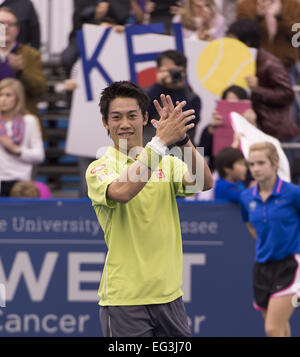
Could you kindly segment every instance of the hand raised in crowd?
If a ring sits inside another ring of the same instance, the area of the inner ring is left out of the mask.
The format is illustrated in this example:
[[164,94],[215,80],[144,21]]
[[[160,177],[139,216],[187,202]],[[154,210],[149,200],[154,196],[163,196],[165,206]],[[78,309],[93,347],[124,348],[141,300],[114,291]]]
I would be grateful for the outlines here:
[[66,79],[64,82],[64,90],[69,91],[75,91],[73,90],[77,89],[78,85],[76,81],[72,79]]
[[210,133],[213,133],[215,128],[222,125],[223,124],[223,120],[221,115],[220,115],[218,111],[214,110],[212,114],[210,120],[209,129],[208,129]]
[[145,12],[149,14],[154,11],[156,4],[154,2],[150,1],[148,1],[146,0],[145,8]]
[[248,109],[243,113],[242,114],[243,117],[250,123],[255,126],[257,126],[257,115],[253,109],[251,108]]
[[202,15],[199,19],[201,22],[197,30],[197,35],[200,40],[207,41],[211,41],[213,38],[210,31],[213,26],[212,20],[213,22],[214,15],[212,11],[209,6],[203,4],[202,9]]
[[183,107],[186,105],[186,101],[177,102],[175,107],[170,96],[162,94],[160,96],[163,107],[162,108],[157,99],[153,101],[155,107],[161,119],[157,122],[155,119],[151,120],[152,125],[157,127],[156,135],[166,146],[172,145],[184,139],[188,130],[192,129],[194,127],[194,123],[186,124],[195,118],[194,111],[193,109],[183,111]]
[[240,140],[243,135],[244,137],[244,134],[239,132],[234,132],[233,141],[231,145],[232,148],[234,148],[238,149],[240,146]]
[[211,34],[209,29],[198,29],[197,32],[197,36],[199,40],[206,41],[211,41],[213,38]]
[[8,62],[12,69],[16,71],[23,70],[24,68],[24,64],[23,57],[21,55],[17,55],[13,53],[10,53],[8,56]]
[[178,15],[183,15],[185,11],[184,6],[182,2],[179,1],[175,3],[177,4],[170,7],[170,13],[175,16]]
[[282,5],[281,0],[272,0],[270,4],[267,6],[266,11],[266,15],[275,16],[273,17],[280,15],[282,9]]
[[172,83],[172,78],[170,72],[166,67],[162,66],[157,69],[156,78],[158,83],[162,85],[167,85]]
[[251,90],[251,91],[255,92],[256,88],[257,89],[259,85],[259,81],[257,76],[248,76],[247,75],[246,80],[248,86]]
[[203,26],[206,26],[210,28],[212,25],[213,20],[214,16],[214,14],[211,8],[205,4],[202,8],[202,16]]

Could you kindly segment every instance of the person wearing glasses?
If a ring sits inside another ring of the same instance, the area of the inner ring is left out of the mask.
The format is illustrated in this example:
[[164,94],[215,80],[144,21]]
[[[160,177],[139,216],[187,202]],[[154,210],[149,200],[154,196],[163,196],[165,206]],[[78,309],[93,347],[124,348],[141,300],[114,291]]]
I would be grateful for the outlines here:
[[26,95],[26,105],[29,111],[37,116],[39,116],[37,105],[38,98],[46,91],[47,85],[42,69],[42,65],[39,51],[31,46],[23,44],[17,41],[17,39],[20,29],[17,17],[11,9],[7,7],[0,7],[0,25],[4,31],[4,36],[2,39],[0,49],[0,80],[7,78],[14,78],[19,80],[24,86]]

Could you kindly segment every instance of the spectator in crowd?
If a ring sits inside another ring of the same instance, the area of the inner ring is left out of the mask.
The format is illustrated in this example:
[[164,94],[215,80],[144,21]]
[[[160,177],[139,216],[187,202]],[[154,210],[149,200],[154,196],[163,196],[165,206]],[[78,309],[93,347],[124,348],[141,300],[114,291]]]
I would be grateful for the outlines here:
[[143,22],[143,18],[144,14],[137,0],[74,0],[73,28],[69,36],[69,42],[67,48],[62,52],[61,61],[66,73],[66,77],[70,78],[72,68],[79,56],[78,44],[77,43],[76,31],[81,30],[83,23],[98,24],[110,23],[116,26],[119,25],[123,27],[129,21],[131,10],[137,22]]
[[39,19],[35,10],[34,6],[30,0],[4,0],[0,1],[0,6],[9,7],[14,13],[17,16],[20,29],[18,36],[17,41],[24,44],[29,45],[37,49],[41,48],[40,47],[40,26]]
[[183,32],[183,36],[186,38],[197,38],[206,41],[210,41],[214,39],[224,37],[226,28],[224,16],[220,13],[216,5],[214,0],[185,0],[184,5],[182,9],[178,8],[178,14],[173,18],[173,22],[182,22]]
[[290,72],[299,59],[299,54],[298,49],[292,46],[292,37],[294,34],[291,30],[293,24],[299,23],[300,15],[300,2],[297,0],[240,0],[237,5],[237,19],[244,19],[242,18],[257,20],[259,24],[259,30],[261,37],[261,45],[263,49],[281,59],[288,72]]
[[7,78],[0,81],[0,180],[1,184],[0,193],[1,196],[9,196],[10,190],[16,181],[22,181],[31,180],[33,164],[41,163],[45,157],[43,143],[37,118],[31,114],[27,114],[25,103],[25,96],[24,89],[21,82],[13,78]]
[[26,95],[26,108],[34,115],[39,116],[39,112],[37,106],[38,98],[45,92],[47,84],[42,69],[40,54],[38,50],[30,46],[18,42],[17,39],[20,29],[17,17],[9,8],[1,7],[0,10],[0,23],[5,24],[5,46],[0,48],[0,80],[6,78],[15,78],[21,81],[24,87]]
[[216,155],[215,160],[216,168],[219,175],[219,179],[215,182],[215,199],[220,199],[228,201],[234,203],[239,203],[240,199],[241,192],[246,189],[244,182],[246,178],[247,171],[247,167],[245,159],[242,152],[236,148],[228,147],[223,149]]
[[238,1],[239,0],[223,0],[222,3],[222,13],[225,19],[226,27],[227,29],[236,19],[236,8]]
[[[170,95],[175,102],[185,100],[187,103],[185,109],[195,109],[195,118],[192,122],[196,125],[188,132],[192,142],[194,144],[195,128],[200,120],[201,102],[200,98],[186,82],[186,76],[187,58],[180,51],[174,50],[168,50],[161,53],[157,58],[157,82],[152,86],[146,89],[146,91],[150,98],[151,102],[148,112],[149,112],[149,118],[153,119],[154,118],[158,119],[158,114],[153,103],[154,99],[159,98],[161,94]],[[144,131],[144,144],[151,140],[154,135],[155,137],[155,129],[149,122]]]
[[[213,172],[215,166],[213,152],[213,148],[214,132],[215,128],[223,124],[223,120],[216,109],[212,114],[209,125],[204,128],[201,135],[199,146],[204,148],[204,154],[207,161],[208,165]],[[236,85],[233,85],[225,89],[221,97],[223,100],[232,101],[245,100],[249,99],[247,92],[244,88]],[[256,112],[252,109],[247,109],[242,115],[251,123],[256,126]],[[232,145],[237,148],[236,144],[235,146],[236,141],[234,141]]]
[[104,17],[109,17],[113,19],[115,23],[120,25],[124,25],[130,22],[130,15],[132,14],[136,22],[141,23],[143,22],[144,12],[141,7],[138,0],[99,0],[96,8],[95,15],[96,20],[100,20]]
[[173,16],[172,11],[172,7],[178,5],[177,7],[179,7],[179,2],[178,0],[163,0],[165,1],[157,0],[146,0],[145,9],[145,23],[161,23],[165,24],[165,28],[166,34],[171,34],[172,32],[172,20]]
[[21,198],[22,197],[35,198],[48,199],[52,197],[51,191],[50,190],[47,185],[39,181],[33,181],[29,180],[31,181],[17,181],[13,186],[11,189],[10,193],[10,197],[17,197]]
[[69,42],[67,48],[65,48],[61,55],[61,61],[66,73],[66,77],[69,78],[70,76],[72,67],[76,61],[78,57],[78,47],[77,42],[76,31],[81,30],[83,23],[96,23],[95,14],[96,8],[100,0],[73,0],[74,11],[73,14],[73,27],[71,32],[69,36]]
[[289,140],[295,137],[299,132],[293,118],[293,106],[294,94],[289,75],[280,59],[260,47],[260,35],[258,23],[254,20],[248,19],[241,19],[232,24],[228,30],[228,35],[236,38],[248,46],[258,49],[257,53],[256,68],[256,76],[250,76],[246,78],[248,85],[252,92],[251,97],[253,108],[257,115],[257,120],[258,128],[281,141]]
[[17,181],[12,187],[10,191],[10,197],[23,198],[40,198],[40,193],[38,189],[33,181]]

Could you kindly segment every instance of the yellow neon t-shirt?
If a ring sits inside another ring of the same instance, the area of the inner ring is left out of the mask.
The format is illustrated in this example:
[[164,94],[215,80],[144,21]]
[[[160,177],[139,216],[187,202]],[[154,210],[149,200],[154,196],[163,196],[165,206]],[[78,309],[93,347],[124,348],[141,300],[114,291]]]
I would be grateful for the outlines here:
[[166,303],[174,300],[182,295],[182,241],[176,196],[190,196],[192,193],[186,193],[182,184],[182,178],[187,169],[186,165],[179,159],[171,156],[164,156],[159,165],[145,186],[132,200],[125,204],[107,200],[106,191],[110,183],[116,180],[124,170],[135,161],[113,148],[109,147],[104,157],[91,163],[86,172],[86,177],[88,188],[88,193],[103,231],[108,250],[98,293],[100,297],[99,305],[141,305]]

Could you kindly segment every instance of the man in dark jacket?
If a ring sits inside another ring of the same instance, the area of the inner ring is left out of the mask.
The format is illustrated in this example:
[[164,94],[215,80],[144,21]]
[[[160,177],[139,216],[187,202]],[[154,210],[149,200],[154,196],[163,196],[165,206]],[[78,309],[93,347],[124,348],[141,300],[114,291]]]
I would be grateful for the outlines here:
[[[158,119],[158,115],[153,103],[153,100],[159,98],[161,94],[170,95],[174,102],[185,100],[187,103],[184,110],[195,109],[195,118],[193,121],[195,125],[188,133],[194,146],[195,144],[194,140],[195,134],[196,126],[200,120],[201,102],[200,98],[186,82],[186,76],[187,58],[180,51],[174,50],[169,50],[161,53],[157,58],[157,82],[152,86],[145,89],[151,101],[148,111],[150,120],[154,118]],[[144,130],[144,144],[151,140],[154,135],[155,137],[155,130],[149,120],[148,124]]]
[[286,141],[296,137],[299,131],[293,117],[293,109],[294,93],[289,75],[281,60],[260,47],[260,39],[258,23],[254,20],[246,19],[242,19],[233,23],[228,30],[228,35],[236,38],[244,43],[248,46],[258,49],[256,65],[257,65],[256,76],[250,76],[246,79],[250,88],[252,93],[251,97],[253,108],[257,115],[257,122],[260,129],[266,133],[282,141]]

